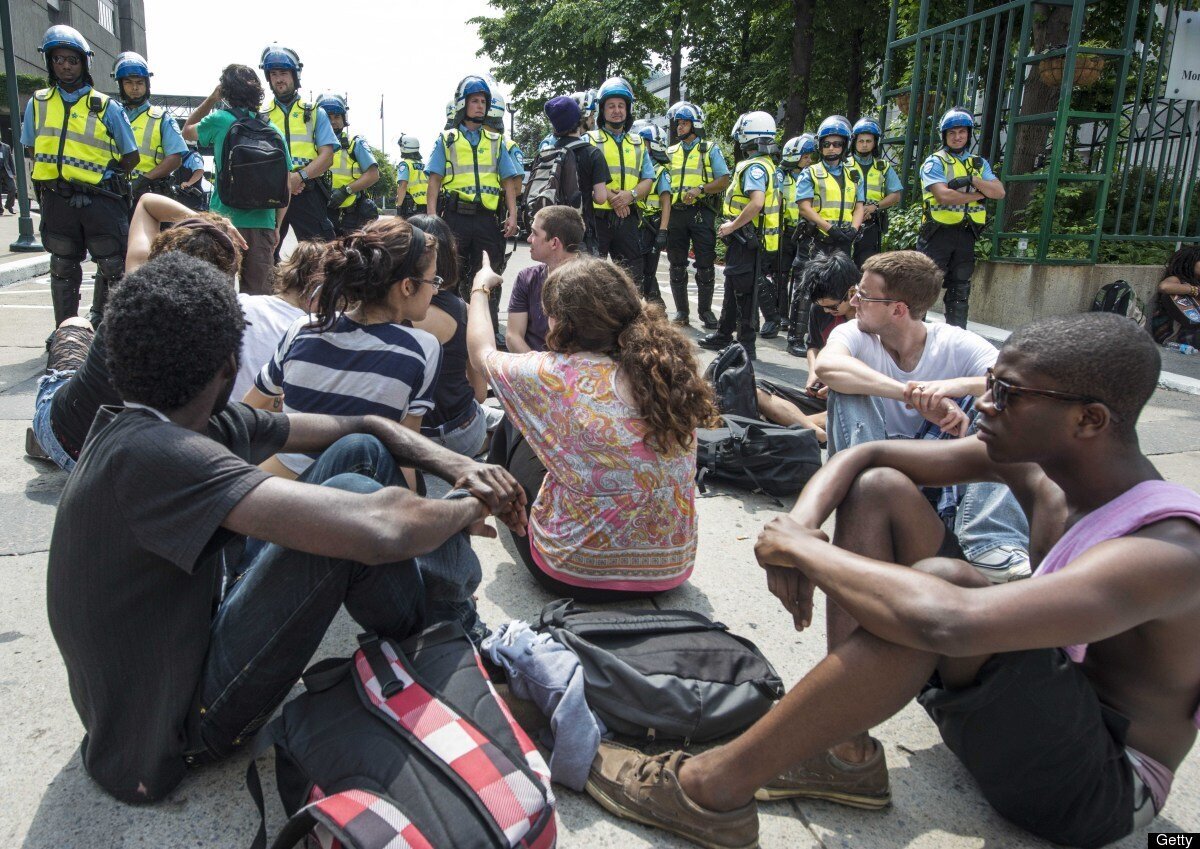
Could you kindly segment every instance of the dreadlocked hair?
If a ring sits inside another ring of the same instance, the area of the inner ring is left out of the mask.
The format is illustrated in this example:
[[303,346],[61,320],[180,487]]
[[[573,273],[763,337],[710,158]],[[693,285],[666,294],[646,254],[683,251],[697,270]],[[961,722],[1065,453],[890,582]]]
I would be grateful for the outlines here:
[[644,306],[628,273],[611,262],[582,256],[560,266],[548,276],[543,293],[544,312],[556,322],[547,335],[548,349],[565,354],[587,351],[606,354],[616,362],[629,387],[635,406],[647,426],[646,445],[661,453],[676,448],[689,451],[694,446],[695,428],[712,423],[718,416],[711,387],[700,378],[691,343],[668,322],[660,306]]
[[406,220],[395,217],[375,219],[360,229],[326,244],[321,272],[323,280],[315,299],[315,327],[321,331],[330,330],[339,315],[352,305],[371,305],[385,300],[393,286],[405,278],[423,276],[422,271],[436,264],[437,240],[428,235],[420,258],[421,268],[417,268],[414,259],[413,228]]
[[1184,283],[1191,285],[1200,285],[1200,281],[1196,274],[1196,266],[1200,261],[1200,245],[1188,245],[1181,248],[1172,255],[1165,266],[1161,279],[1174,276]]

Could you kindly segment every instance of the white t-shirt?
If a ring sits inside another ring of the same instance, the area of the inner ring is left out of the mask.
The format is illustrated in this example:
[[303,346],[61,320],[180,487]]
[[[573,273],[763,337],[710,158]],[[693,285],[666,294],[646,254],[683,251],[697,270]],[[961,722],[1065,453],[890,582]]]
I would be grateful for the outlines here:
[[237,296],[248,325],[243,337],[239,369],[231,397],[234,401],[241,401],[263,367],[275,354],[281,340],[295,321],[306,313],[302,310],[273,295],[250,295],[240,292]]
[[[845,346],[851,355],[876,371],[900,382],[936,380],[963,377],[981,377],[997,361],[998,349],[977,334],[949,324],[925,322],[927,337],[921,357],[913,371],[904,371],[888,353],[877,335],[860,331],[856,318],[836,327],[830,335],[827,345],[837,343]],[[913,437],[925,420],[917,411],[910,409],[901,401],[882,399],[888,438]]]

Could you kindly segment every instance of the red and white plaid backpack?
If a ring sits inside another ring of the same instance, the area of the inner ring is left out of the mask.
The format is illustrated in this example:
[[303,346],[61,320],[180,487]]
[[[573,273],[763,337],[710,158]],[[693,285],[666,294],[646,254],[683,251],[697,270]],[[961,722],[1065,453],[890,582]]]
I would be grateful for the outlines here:
[[[459,626],[443,622],[401,643],[364,634],[352,659],[320,662],[304,675],[306,691],[285,706],[281,716],[264,729],[257,743],[258,752],[275,743],[277,786],[289,820],[272,844],[274,849],[291,847],[310,834],[323,849],[473,849],[550,849],[556,845],[555,802],[545,761],[497,695],[475,649]],[[246,780],[262,816],[264,811],[261,787],[253,762]],[[252,849],[266,849],[265,816]]]

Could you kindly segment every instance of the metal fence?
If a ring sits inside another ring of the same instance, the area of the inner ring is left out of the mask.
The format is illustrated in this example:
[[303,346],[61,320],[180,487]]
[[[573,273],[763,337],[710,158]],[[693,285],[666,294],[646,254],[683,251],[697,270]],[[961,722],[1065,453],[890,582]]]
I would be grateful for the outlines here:
[[[1018,0],[984,5],[968,0],[964,16],[944,22],[930,22],[930,0],[921,0],[915,20],[899,22],[900,4],[892,0],[883,73],[881,123],[911,199],[920,198],[919,166],[940,143],[937,120],[950,105],[964,106],[975,115],[979,130],[974,149],[992,163],[1009,195],[997,204],[989,231],[992,258],[1045,263],[1093,262],[1135,257],[1138,244],[1162,242],[1163,246],[1200,237],[1200,204],[1197,181],[1200,170],[1200,104],[1170,99],[1166,84],[1176,19],[1195,13],[1198,0],[1171,0],[1153,5],[1126,0],[1118,35],[1099,41],[1085,38],[1090,16],[1104,13],[1090,0],[1065,0],[1052,4]],[[1038,28],[1050,6],[1057,6],[1064,43],[1052,45]]]

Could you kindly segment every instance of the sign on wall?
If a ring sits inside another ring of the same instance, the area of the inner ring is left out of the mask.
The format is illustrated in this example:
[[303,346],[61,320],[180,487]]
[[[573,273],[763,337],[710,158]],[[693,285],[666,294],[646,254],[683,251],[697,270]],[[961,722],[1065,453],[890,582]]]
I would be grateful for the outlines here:
[[1172,56],[1165,93],[1166,97],[1172,99],[1200,100],[1200,11],[1183,11],[1178,16],[1172,51]]

